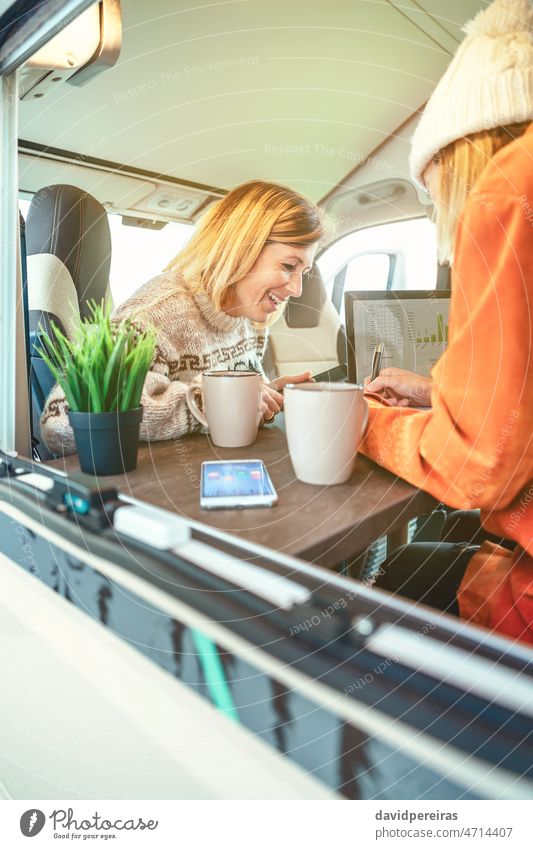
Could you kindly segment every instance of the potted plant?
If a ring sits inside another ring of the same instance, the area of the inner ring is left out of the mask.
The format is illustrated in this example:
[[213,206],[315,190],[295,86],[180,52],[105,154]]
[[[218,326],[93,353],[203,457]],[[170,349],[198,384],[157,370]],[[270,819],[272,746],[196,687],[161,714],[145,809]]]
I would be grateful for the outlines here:
[[140,423],[142,418],[141,391],[155,351],[155,331],[151,329],[141,331],[127,319],[116,323],[111,320],[111,307],[91,301],[89,305],[90,317],[80,323],[72,339],[68,338],[52,323],[52,334],[42,330],[41,343],[41,354],[64,393],[70,409],[68,415],[73,431],[82,471],[95,475],[115,474],[134,470],[136,466]]

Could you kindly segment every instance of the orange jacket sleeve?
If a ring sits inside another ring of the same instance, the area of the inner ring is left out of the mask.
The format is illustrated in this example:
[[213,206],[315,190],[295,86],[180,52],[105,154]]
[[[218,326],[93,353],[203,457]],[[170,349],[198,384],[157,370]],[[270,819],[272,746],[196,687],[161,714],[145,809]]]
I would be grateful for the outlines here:
[[432,411],[386,407],[370,402],[369,425],[362,449],[373,460],[455,508],[501,509],[507,506],[533,476],[533,228],[524,211],[522,198],[511,190],[503,192],[497,175],[482,180],[464,208],[457,236],[450,311],[450,345],[433,370]]

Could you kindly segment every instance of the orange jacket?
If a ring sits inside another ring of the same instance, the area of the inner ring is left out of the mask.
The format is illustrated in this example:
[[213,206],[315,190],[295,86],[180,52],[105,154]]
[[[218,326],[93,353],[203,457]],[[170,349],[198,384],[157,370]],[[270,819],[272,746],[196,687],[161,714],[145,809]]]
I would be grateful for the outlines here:
[[510,143],[490,160],[464,207],[458,229],[452,281],[449,346],[433,370],[432,408],[429,412],[389,407],[370,401],[369,427],[361,450],[383,466],[454,508],[480,509],[484,528],[518,543],[514,553],[486,542],[472,559],[457,594],[461,615],[469,621],[533,643],[533,123],[521,139]]

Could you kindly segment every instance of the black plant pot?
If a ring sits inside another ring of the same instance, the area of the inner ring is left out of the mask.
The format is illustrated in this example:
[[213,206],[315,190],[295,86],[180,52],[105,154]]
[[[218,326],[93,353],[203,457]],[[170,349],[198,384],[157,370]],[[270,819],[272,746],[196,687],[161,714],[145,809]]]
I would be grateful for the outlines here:
[[68,411],[68,415],[74,434],[81,470],[86,473],[97,476],[117,474],[132,471],[136,468],[140,424],[144,408],[139,407],[132,410],[117,412],[93,413]]

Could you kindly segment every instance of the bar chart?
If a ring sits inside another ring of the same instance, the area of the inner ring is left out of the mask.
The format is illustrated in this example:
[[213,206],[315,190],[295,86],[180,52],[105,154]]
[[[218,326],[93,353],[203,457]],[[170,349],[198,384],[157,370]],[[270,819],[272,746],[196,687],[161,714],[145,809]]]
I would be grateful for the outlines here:
[[425,375],[429,374],[446,349],[449,339],[448,317],[449,313],[449,297],[416,296],[409,293],[367,293],[359,299],[358,293],[354,293],[351,305],[354,349],[356,353],[356,372],[359,382],[371,373],[374,349],[381,343],[383,351],[382,369],[392,366]]
[[445,316],[441,313],[437,313],[436,317],[437,323],[435,332],[428,331],[427,327],[423,330],[417,328],[415,337],[415,341],[417,345],[428,343],[444,345],[448,345],[448,324],[445,320]]

